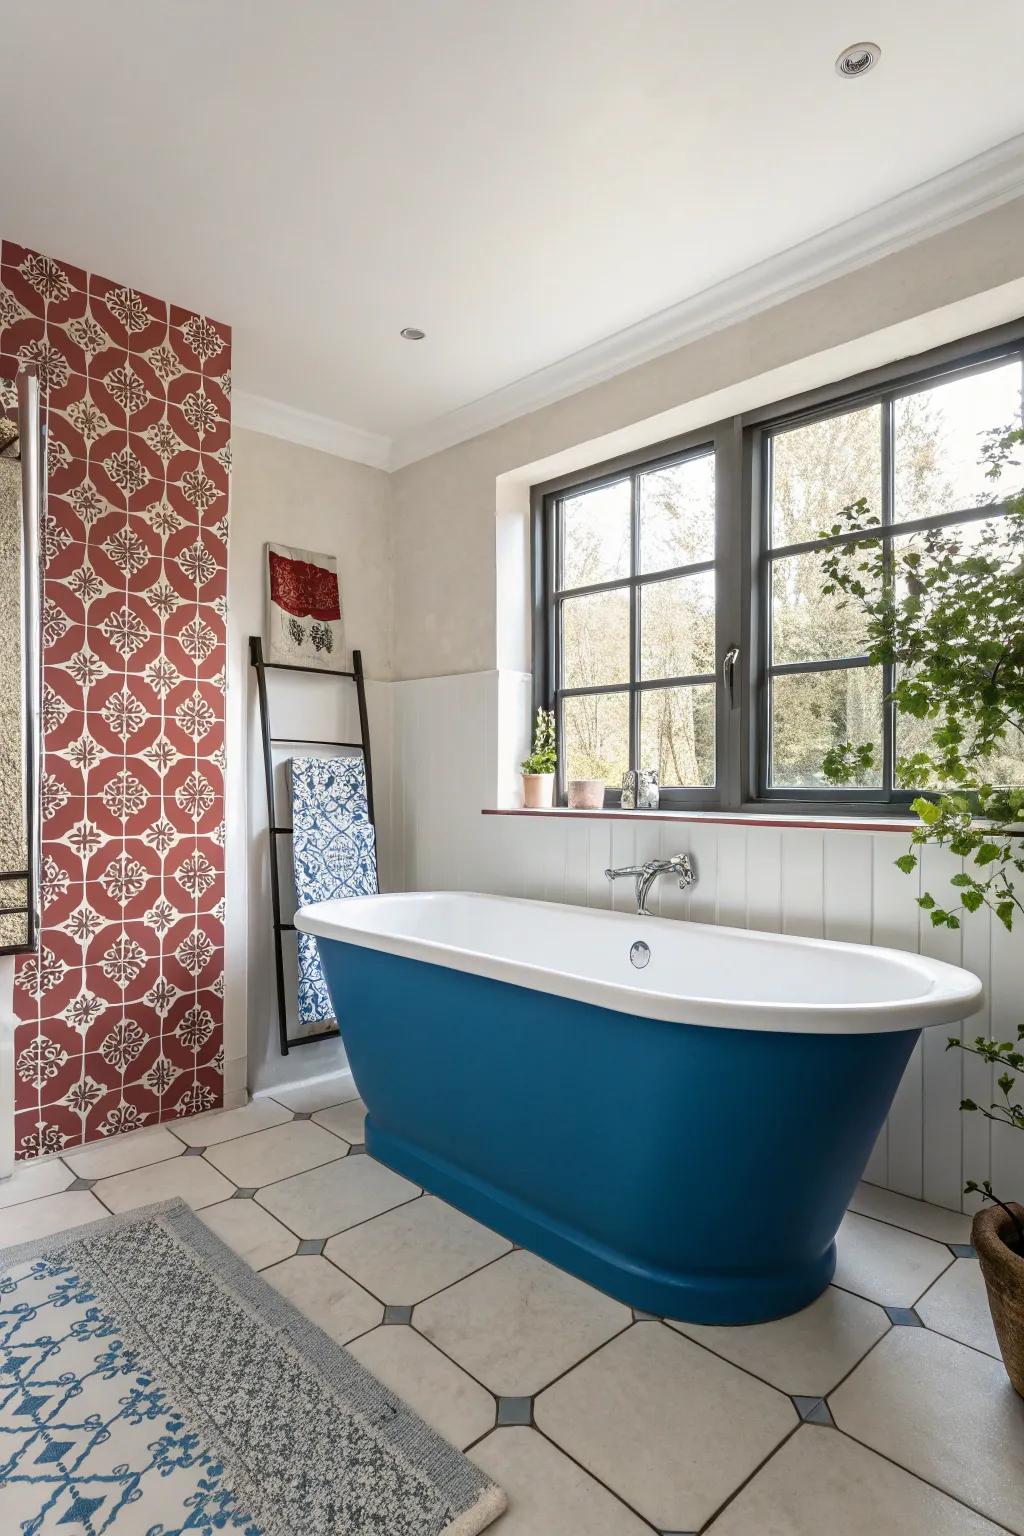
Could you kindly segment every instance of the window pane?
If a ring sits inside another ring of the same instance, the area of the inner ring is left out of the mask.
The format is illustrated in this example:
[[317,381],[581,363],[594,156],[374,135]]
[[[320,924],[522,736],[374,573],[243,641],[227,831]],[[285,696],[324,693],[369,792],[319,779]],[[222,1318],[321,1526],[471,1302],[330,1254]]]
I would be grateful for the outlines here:
[[[982,770],[985,778],[996,787],[1024,787],[1024,743],[1018,731],[1008,729],[1005,744]],[[895,718],[895,755],[897,763],[920,752],[932,753],[932,733],[942,723],[940,719],[920,719],[897,712]],[[901,773],[897,766],[896,783],[900,789],[916,789],[922,787],[912,774]]]
[[1020,423],[1021,364],[1016,361],[982,373],[951,380],[895,401],[894,518],[899,521],[968,509],[997,497],[1001,499],[1020,488],[1020,472],[1007,474],[998,481],[989,480],[979,462],[984,438],[991,431]]
[[630,479],[626,478],[599,489],[567,497],[562,501],[562,588],[570,588],[595,584],[629,575],[630,569],[631,507]]
[[826,752],[849,741],[857,745],[869,742],[876,744],[876,767],[855,780],[849,787],[879,787],[881,783],[882,693],[881,669],[855,668],[819,673],[792,674],[771,679],[772,733],[770,775],[771,787],[832,788],[821,768]]
[[824,596],[821,591],[827,580],[824,570],[825,552],[813,552],[771,561],[772,639],[772,664],[839,659],[861,655],[864,651],[866,621],[863,609],[854,599],[844,602],[834,596]]
[[640,543],[639,569],[644,573],[707,561],[715,558],[715,460],[713,452],[641,476],[639,483]]
[[623,774],[629,766],[629,719],[628,696],[625,692],[572,697],[564,700],[561,749],[566,782],[582,778],[603,778],[606,784],[619,788]]
[[563,600],[562,605],[562,687],[569,688],[605,685],[629,681],[629,592],[626,588]]
[[770,539],[773,547],[817,538],[831,527],[842,508],[864,497],[872,514],[881,517],[881,407],[874,404],[771,436],[771,484]]
[[640,768],[657,768],[661,785],[688,787],[709,786],[715,784],[715,685],[695,685],[642,691],[640,695]]
[[652,679],[715,673],[715,577],[713,571],[691,576],[646,584],[640,590],[641,677]]

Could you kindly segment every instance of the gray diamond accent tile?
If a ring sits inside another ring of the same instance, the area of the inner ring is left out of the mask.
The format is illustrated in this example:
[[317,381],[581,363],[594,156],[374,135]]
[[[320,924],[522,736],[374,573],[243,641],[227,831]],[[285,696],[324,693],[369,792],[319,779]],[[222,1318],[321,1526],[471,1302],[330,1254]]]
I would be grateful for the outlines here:
[[633,1318],[635,1322],[648,1321],[660,1321],[659,1315],[644,1311],[633,1308]]
[[295,1112],[292,1117],[296,1121],[307,1121],[312,1119],[312,1112]]
[[366,1148],[364,1143],[357,1144],[351,1144],[350,1146],[349,1157],[366,1153]]
[[254,1198],[258,1191],[256,1187],[246,1187],[236,1189],[232,1197],[234,1199],[246,1199],[250,1200]]
[[923,1322],[914,1309],[909,1307],[886,1306],[884,1309],[891,1323],[895,1326],[924,1327]]
[[182,1155],[186,1157],[201,1156],[206,1150],[205,1146],[192,1145],[186,1147]]
[[326,1239],[304,1239],[299,1242],[297,1254],[301,1256],[316,1255],[321,1254],[325,1245]]
[[977,1254],[975,1248],[970,1244],[951,1243],[947,1245],[955,1257],[961,1259],[977,1259]]
[[499,1396],[497,1400],[497,1427],[528,1426],[532,1421],[532,1399],[527,1396]]
[[834,1426],[834,1422],[826,1403],[822,1398],[793,1395],[792,1400],[802,1421],[815,1424]]
[[390,1304],[385,1306],[384,1312],[383,1323],[387,1325],[405,1325],[410,1324],[413,1310],[410,1305],[400,1305]]
[[87,1191],[92,1189],[97,1180],[78,1177],[68,1186],[65,1192]]

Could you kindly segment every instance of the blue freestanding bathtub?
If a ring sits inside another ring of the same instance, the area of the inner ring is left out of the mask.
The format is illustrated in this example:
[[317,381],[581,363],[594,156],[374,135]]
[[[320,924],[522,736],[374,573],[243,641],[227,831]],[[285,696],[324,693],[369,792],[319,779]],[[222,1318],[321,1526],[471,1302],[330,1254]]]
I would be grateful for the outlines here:
[[[703,1323],[752,1323],[792,1312],[814,1300],[834,1274],[836,1230],[887,1112],[920,1029],[961,1019],[980,1007],[982,986],[969,972],[908,953],[483,895],[416,892],[321,903],[300,910],[295,926],[316,936],[350,1064],[367,1109],[366,1146],[376,1158],[509,1238],[638,1309]],[[651,955],[643,970],[631,964],[631,947],[642,939]]]

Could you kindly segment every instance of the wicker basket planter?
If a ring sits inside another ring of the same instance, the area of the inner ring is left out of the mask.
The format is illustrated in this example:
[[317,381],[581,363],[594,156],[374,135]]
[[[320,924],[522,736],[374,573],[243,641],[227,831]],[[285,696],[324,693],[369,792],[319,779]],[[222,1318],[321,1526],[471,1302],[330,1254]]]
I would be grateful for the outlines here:
[[[1015,1390],[1024,1398],[1024,1256],[1010,1248],[1009,1241],[1017,1235],[1009,1217],[999,1206],[986,1206],[975,1215],[972,1228],[972,1241],[977,1253],[986,1285],[991,1313],[1005,1368]],[[1024,1220],[1024,1207],[1014,1204],[1011,1209]]]

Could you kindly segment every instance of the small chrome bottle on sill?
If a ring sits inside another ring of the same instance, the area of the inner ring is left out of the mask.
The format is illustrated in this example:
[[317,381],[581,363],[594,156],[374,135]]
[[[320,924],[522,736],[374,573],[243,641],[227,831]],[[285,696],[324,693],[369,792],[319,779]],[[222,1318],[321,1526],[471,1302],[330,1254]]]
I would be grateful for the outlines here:
[[621,808],[625,810],[639,810],[650,811],[659,809],[660,795],[658,773],[655,769],[641,770],[627,770],[622,777]]

